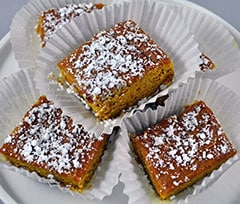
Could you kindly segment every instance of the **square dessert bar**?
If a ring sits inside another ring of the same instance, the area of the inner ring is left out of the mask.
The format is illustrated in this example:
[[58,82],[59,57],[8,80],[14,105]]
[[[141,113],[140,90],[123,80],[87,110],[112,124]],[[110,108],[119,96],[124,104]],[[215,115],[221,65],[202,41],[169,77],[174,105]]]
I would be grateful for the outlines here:
[[140,134],[132,134],[131,139],[134,150],[148,175],[154,188],[162,199],[166,199],[173,195],[174,195],[210,173],[231,157],[235,155],[236,151],[229,140],[210,108],[202,101],[198,101],[191,105],[186,106],[184,110],[179,117],[174,115],[162,120],[162,121],[145,130]]
[[42,43],[42,47],[45,47],[47,41],[51,38],[53,34],[65,24],[69,22],[74,18],[84,13],[89,13],[96,9],[100,9],[104,7],[104,4],[100,3],[95,4],[89,3],[82,3],[78,4],[69,4],[63,7],[59,8],[53,8],[45,11],[40,14],[38,18],[38,23],[36,28],[36,32],[40,35]]
[[48,100],[45,96],[41,96],[38,100],[24,116],[21,123],[17,126],[5,140],[4,143],[0,149],[0,152],[6,160],[10,162],[15,166],[24,168],[30,171],[33,171],[44,177],[48,178],[49,176],[60,182],[61,185],[66,186],[70,186],[70,189],[81,192],[84,188],[88,186],[91,178],[96,168],[100,161],[110,135],[97,135],[88,132],[79,124],[74,124],[71,118],[63,114],[62,109],[56,108],[52,102]]
[[159,89],[167,86],[172,83],[174,75],[174,69],[173,62],[161,48],[132,20],[118,23],[110,29],[101,31],[94,35],[92,39],[82,45],[67,56],[58,63],[58,67],[61,72],[61,76],[86,103],[100,120],[104,120],[116,117],[125,109],[136,104],[141,99],[153,95]]

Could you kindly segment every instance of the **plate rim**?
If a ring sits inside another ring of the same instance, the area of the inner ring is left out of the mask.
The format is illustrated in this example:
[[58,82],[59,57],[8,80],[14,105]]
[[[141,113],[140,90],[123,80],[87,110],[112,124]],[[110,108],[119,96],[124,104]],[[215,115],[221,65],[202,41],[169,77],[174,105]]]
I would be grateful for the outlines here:
[[[239,47],[240,45],[240,31],[239,31],[233,26],[225,20],[218,15],[211,11],[193,2],[186,0],[158,0],[156,1],[164,2],[168,3],[169,2],[180,5],[189,7],[190,8],[194,9],[197,11],[205,13],[205,14],[210,16],[217,20],[219,23],[223,24],[226,28],[233,36],[237,42]],[[16,200],[11,196],[10,192],[7,191],[1,183],[0,184],[0,201],[1,199],[4,203],[13,204],[17,204]],[[10,45],[11,47],[10,34],[10,30],[0,41],[0,53],[4,52],[4,49],[5,47]],[[10,68],[12,69],[12,73],[16,72],[19,69],[15,68]],[[3,69],[2,65],[1,67],[0,65],[0,69]],[[5,76],[1,76],[1,80],[3,77]],[[9,52],[12,52],[12,48],[11,51]]]

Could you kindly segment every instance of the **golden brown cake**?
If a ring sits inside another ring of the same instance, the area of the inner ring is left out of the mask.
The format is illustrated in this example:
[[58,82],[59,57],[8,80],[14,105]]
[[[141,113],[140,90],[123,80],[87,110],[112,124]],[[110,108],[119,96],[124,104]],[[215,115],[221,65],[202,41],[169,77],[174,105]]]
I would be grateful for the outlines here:
[[198,66],[200,66],[200,70],[204,72],[204,71],[208,70],[212,70],[216,68],[216,67],[213,61],[206,55],[202,53],[200,56],[200,58],[202,61],[202,63]]
[[21,123],[17,126],[5,140],[4,143],[0,149],[0,152],[6,160],[10,162],[15,166],[24,168],[30,171],[36,172],[40,175],[47,178],[53,178],[58,181],[64,186],[70,186],[70,189],[81,192],[84,188],[88,186],[91,178],[100,160],[110,135],[97,135],[88,132],[79,124],[74,124],[71,118],[63,114],[61,109],[55,107],[53,103],[48,100],[45,96],[41,96],[38,100],[24,116]]
[[39,15],[37,28],[36,29],[37,33],[40,35],[42,43],[42,47],[44,47],[45,46],[47,41],[51,38],[53,34],[65,24],[69,22],[75,17],[80,15],[83,13],[89,13],[96,9],[100,9],[104,7],[104,4],[100,3],[93,4],[91,3],[82,3],[78,4],[69,4],[61,8],[53,8],[43,12]]
[[236,154],[236,151],[228,139],[221,126],[212,112],[203,101],[199,101],[186,107],[179,117],[175,115],[167,118],[138,134],[131,134],[130,138],[132,142],[134,150],[148,175],[155,190],[162,199],[166,199],[175,194],[181,191],[216,169],[224,162]]
[[150,96],[155,93],[157,89],[165,87],[173,82],[174,70],[173,62],[161,48],[132,20],[118,23],[110,29],[102,31],[94,35],[94,37],[79,47],[58,63],[58,66],[61,72],[61,76],[86,103],[100,120],[104,120],[116,117],[125,109],[136,104],[142,98]]

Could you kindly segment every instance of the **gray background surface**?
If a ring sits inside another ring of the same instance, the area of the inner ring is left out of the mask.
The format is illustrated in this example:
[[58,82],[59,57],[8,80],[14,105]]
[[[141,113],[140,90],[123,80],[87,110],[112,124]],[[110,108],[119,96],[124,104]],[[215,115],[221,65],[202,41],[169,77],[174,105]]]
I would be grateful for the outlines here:
[[[200,5],[215,13],[224,19],[228,22],[238,30],[240,31],[240,12],[239,14],[240,6],[240,1],[238,0],[191,0],[191,1]],[[0,9],[0,39],[2,39],[9,31],[11,23],[11,21],[17,11],[18,10],[25,4],[30,0],[0,0],[1,4]],[[2,204],[1,200],[0,199],[0,204]]]
[[[200,5],[212,11],[224,19],[231,24],[240,31],[240,1],[238,0],[191,0],[191,1]],[[25,4],[30,0],[0,0],[1,4],[0,9],[0,39],[4,37],[5,34],[9,31],[12,18],[13,18],[17,10],[18,10]]]

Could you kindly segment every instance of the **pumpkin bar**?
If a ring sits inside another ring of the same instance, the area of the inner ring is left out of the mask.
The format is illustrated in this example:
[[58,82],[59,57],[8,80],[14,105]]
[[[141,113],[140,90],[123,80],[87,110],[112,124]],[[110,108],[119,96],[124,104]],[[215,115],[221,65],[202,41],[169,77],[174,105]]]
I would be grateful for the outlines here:
[[102,9],[105,5],[101,3],[91,4],[93,3],[81,3],[79,4],[69,4],[63,7],[59,8],[54,8],[44,11],[39,15],[38,19],[38,23],[36,28],[36,32],[40,35],[42,43],[42,47],[46,47],[45,46],[47,42],[57,30],[58,30],[64,25],[69,22],[74,18],[84,13],[89,13],[97,9]]
[[198,101],[193,104],[186,106],[182,113],[178,116],[174,115],[164,119],[160,122],[145,130],[139,134],[131,134],[131,139],[134,150],[149,177],[154,188],[157,193],[162,199],[166,199],[188,187],[211,172],[236,154],[236,151],[226,135],[223,129],[211,110],[203,101]]
[[136,104],[140,99],[151,96],[159,89],[161,89],[171,84],[174,76],[174,66],[172,61],[168,55],[155,43],[151,37],[147,34],[132,20],[128,20],[123,22],[118,23],[108,30],[104,30],[97,33],[87,42],[76,49],[58,63],[58,68],[60,69],[62,78],[67,82],[77,95],[81,97],[92,110],[98,119],[102,120],[111,119],[120,115],[122,111]]
[[22,120],[8,136],[0,149],[0,152],[5,159],[17,167],[22,167],[32,172],[35,172],[44,177],[48,178],[52,178],[60,182],[61,185],[69,187],[73,190],[80,192],[89,185],[92,176],[100,161],[109,138],[109,135],[98,135],[88,132],[79,124],[74,124],[72,119],[70,117],[63,114],[62,109],[56,108],[52,102],[48,100],[45,96],[41,96],[38,100],[25,115]]

